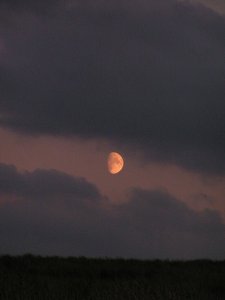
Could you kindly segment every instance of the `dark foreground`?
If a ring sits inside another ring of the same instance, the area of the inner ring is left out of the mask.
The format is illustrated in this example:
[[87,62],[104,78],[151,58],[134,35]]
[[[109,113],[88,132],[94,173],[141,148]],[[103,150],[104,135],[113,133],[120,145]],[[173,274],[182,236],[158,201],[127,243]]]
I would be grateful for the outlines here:
[[205,299],[203,300],[212,299],[225,299],[225,261],[221,262],[213,262],[208,260],[184,262],[154,261],[146,261],[115,259],[90,259],[82,258],[36,257],[29,255],[19,257],[4,256],[0,257],[0,300],[14,299],[28,300],[38,299],[43,300],[48,299],[101,300],[133,300],[147,300],[161,299],[165,300],[174,299]]

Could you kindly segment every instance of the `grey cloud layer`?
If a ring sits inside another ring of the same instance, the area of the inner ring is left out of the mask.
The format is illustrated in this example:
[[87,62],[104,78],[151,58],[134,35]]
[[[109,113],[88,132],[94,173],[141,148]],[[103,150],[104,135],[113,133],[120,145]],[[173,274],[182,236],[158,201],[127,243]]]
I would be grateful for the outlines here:
[[46,170],[38,169],[32,172],[19,173],[15,166],[2,164],[0,162],[0,194],[14,194],[14,192],[17,196],[28,197],[33,197],[60,196],[71,195],[80,199],[99,199],[100,195],[99,191],[95,186],[88,182],[83,178],[75,178],[67,174],[53,169],[51,170]]
[[1,30],[6,50],[0,73],[1,98],[0,103],[1,115],[0,124],[30,134],[43,134],[76,135],[84,137],[101,137],[121,141],[126,144],[138,145],[146,154],[146,158],[175,163],[189,169],[212,173],[225,174],[225,90],[224,86],[225,74],[225,19],[215,13],[201,7],[174,1],[127,1],[71,1],[70,9],[66,8],[45,20],[29,15],[22,15]]
[[[221,14],[225,14],[225,2],[222,0],[189,0],[192,2],[197,4],[198,3],[199,3],[208,7],[211,9],[212,9]],[[183,0],[179,0],[181,1]]]
[[[225,247],[224,233],[225,227],[218,214],[212,210],[206,210],[202,212],[196,212],[190,209],[184,204],[163,191],[150,191],[137,188],[130,192],[129,202],[119,205],[110,205],[92,184],[56,171],[40,170],[25,175],[20,173],[12,166],[1,164],[0,169],[0,182],[5,182],[0,187],[0,218],[1,222],[0,231],[0,252],[14,254],[29,253],[59,255],[115,256],[146,258],[209,258],[224,259]],[[58,193],[52,187],[53,182]],[[9,201],[11,196],[13,201]]]
[[61,0],[42,0],[38,1],[26,0],[0,0],[0,9],[17,11],[22,12],[28,12],[30,11],[34,13],[44,13],[48,12],[53,9],[57,8],[60,1]]

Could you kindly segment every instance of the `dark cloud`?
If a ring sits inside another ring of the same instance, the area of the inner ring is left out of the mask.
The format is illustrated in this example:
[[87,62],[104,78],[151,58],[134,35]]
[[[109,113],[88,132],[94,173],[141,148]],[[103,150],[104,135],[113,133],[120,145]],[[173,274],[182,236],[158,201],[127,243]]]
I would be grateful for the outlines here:
[[[1,223],[0,234],[1,253],[19,254],[31,252],[36,254],[61,255],[73,255],[151,258],[177,258],[181,259],[204,258],[224,259],[224,252],[225,246],[224,233],[225,227],[216,211],[206,210],[199,212],[193,211],[184,204],[164,191],[152,191],[137,189],[131,191],[128,202],[122,204],[112,205],[102,196],[92,184],[55,171],[34,171],[33,173],[19,174],[13,166],[1,165],[0,170],[1,193],[0,216]],[[23,186],[26,181],[26,188]]]
[[209,8],[216,11],[217,13],[224,14],[225,12],[225,4],[223,0],[215,0],[217,1],[213,0],[192,0],[190,1],[197,4],[200,3],[202,5],[204,5]]
[[40,197],[38,198],[49,197],[59,197],[68,195],[82,199],[92,199],[92,200],[100,198],[100,194],[97,188],[92,184],[88,182],[83,178],[74,178],[74,177],[62,172],[54,170],[46,170],[38,169],[32,172],[27,171],[23,173],[19,173],[15,166],[11,165],[1,164],[0,162],[0,194],[6,195],[15,194],[20,197],[29,197],[33,198]]
[[22,12],[27,12],[29,11],[35,13],[45,13],[50,11],[55,8],[59,5],[60,0],[42,0],[38,1],[32,0],[0,0],[0,8],[6,10],[10,10]]
[[129,145],[138,145],[140,150],[144,150],[147,159],[174,163],[189,169],[210,173],[225,174],[225,84],[225,65],[224,61],[225,45],[225,19],[209,10],[183,2],[169,1],[127,1],[95,1],[72,1],[53,17],[46,20],[23,16],[17,20],[15,24],[2,31],[6,52],[0,78],[8,83],[1,83],[5,88],[1,95],[0,106],[1,112],[0,125],[29,134],[76,135],[88,138],[92,137],[105,138]]

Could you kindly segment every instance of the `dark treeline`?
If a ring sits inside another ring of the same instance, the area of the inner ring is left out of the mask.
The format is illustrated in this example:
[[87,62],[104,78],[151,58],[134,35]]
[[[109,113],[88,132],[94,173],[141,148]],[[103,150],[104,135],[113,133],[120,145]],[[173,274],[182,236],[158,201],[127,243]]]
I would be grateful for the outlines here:
[[20,256],[13,256],[5,255],[0,257],[0,300],[15,299],[44,299],[55,299],[100,300],[115,299],[120,300],[138,299],[142,300],[149,299],[206,299],[218,299],[225,300],[225,261],[198,260],[192,261],[147,260],[99,258],[71,257],[66,258],[58,257],[45,257],[28,255]]

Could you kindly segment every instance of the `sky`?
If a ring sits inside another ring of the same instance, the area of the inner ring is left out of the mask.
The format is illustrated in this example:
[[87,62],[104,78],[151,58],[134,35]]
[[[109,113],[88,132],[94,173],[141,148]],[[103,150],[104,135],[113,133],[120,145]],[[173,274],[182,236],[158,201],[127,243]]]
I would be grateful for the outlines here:
[[[27,253],[46,255],[137,258],[144,259],[225,259],[225,38],[225,0],[91,0],[49,0],[45,1],[11,0],[0,0],[0,236],[0,254],[10,254],[15,255]],[[125,164],[123,170],[114,176],[107,171],[107,157],[111,151],[119,152],[123,156]]]

